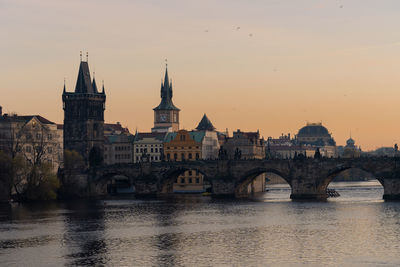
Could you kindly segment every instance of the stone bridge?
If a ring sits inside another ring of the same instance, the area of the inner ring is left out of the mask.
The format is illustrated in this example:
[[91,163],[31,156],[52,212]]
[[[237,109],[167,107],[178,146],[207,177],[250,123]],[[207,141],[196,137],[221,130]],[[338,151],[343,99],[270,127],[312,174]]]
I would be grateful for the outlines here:
[[237,197],[247,196],[247,186],[259,175],[265,173],[274,173],[282,177],[291,186],[291,199],[327,199],[326,190],[330,182],[341,172],[352,168],[358,168],[374,175],[384,188],[384,199],[400,199],[400,159],[388,157],[365,157],[367,158],[343,159],[318,159],[276,160],[227,160],[172,162],[167,162],[132,164],[104,166],[89,171],[89,184],[93,192],[101,193],[115,176],[124,175],[136,189],[136,195],[154,195],[172,192],[172,186],[176,178],[187,170],[196,170],[204,175],[204,180],[211,184],[213,195],[233,195]]

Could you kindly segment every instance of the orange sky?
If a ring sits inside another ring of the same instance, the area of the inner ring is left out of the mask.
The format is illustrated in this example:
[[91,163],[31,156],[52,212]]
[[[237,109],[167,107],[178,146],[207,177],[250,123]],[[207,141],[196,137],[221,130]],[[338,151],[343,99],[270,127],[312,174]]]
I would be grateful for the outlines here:
[[79,50],[88,51],[91,71],[95,71],[98,84],[105,80],[107,99],[106,122],[120,122],[132,130],[149,131],[153,124],[153,110],[160,100],[160,80],[164,74],[164,59],[168,57],[170,77],[173,81],[175,105],[181,109],[181,128],[193,129],[205,112],[218,129],[254,131],[259,129],[264,137],[278,136],[282,133],[295,133],[307,122],[322,122],[331,132],[339,145],[344,144],[350,133],[364,151],[400,142],[400,89],[400,38],[398,31],[400,24],[400,0],[325,0],[305,0],[301,1],[269,0],[169,1],[153,0],[143,1],[69,0],[62,1],[0,0],[0,24],[1,42],[0,79],[1,103],[5,112],[17,112],[21,114],[39,114],[60,124],[63,119],[61,96],[64,76],[67,81],[67,90],[74,90],[79,62]]

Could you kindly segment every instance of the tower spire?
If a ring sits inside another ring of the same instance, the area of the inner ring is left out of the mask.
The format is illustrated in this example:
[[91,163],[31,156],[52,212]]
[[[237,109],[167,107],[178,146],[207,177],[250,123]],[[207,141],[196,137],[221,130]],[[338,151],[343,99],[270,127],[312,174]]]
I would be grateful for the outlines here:
[[102,82],[102,94],[105,94],[104,81],[103,79]]
[[66,93],[66,80],[64,76],[64,82],[63,93]]

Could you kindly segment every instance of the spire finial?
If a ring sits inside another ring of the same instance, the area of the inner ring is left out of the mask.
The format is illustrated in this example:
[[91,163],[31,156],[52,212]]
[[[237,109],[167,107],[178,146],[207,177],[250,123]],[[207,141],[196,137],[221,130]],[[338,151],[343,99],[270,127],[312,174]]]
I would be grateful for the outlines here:
[[82,51],[80,51],[80,60],[82,63]]
[[66,79],[64,76],[64,84],[63,91],[65,94],[66,90]]
[[95,71],[93,71],[93,79],[95,79]]
[[168,59],[167,58],[165,59],[166,69],[168,66]]
[[105,94],[104,81],[103,79],[102,82],[102,94]]
[[88,52],[86,52],[86,60],[88,63]]

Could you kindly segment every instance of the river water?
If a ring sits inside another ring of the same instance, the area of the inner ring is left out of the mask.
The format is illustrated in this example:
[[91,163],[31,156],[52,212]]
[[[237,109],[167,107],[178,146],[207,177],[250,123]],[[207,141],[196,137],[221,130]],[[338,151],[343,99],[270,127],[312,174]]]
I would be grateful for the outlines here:
[[400,203],[382,201],[383,189],[377,182],[373,182],[332,183],[330,188],[335,188],[342,196],[324,202],[293,202],[289,200],[290,191],[287,186],[275,185],[269,191],[252,200],[213,199],[199,196],[184,196],[160,200],[123,200],[81,201],[73,203],[55,203],[28,205],[13,204],[0,207],[0,266],[83,266],[87,265],[106,266],[400,266]]

